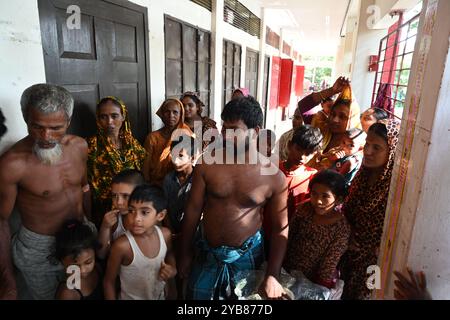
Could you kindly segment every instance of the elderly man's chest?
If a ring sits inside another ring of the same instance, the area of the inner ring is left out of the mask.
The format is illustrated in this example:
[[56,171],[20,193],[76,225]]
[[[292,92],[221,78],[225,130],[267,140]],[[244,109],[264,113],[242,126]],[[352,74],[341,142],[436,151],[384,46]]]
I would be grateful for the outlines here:
[[40,197],[51,197],[65,191],[70,191],[74,188],[81,188],[81,185],[86,172],[85,165],[75,158],[63,159],[59,164],[50,166],[38,163],[36,164],[31,164],[27,167],[26,174],[19,185],[25,191]]

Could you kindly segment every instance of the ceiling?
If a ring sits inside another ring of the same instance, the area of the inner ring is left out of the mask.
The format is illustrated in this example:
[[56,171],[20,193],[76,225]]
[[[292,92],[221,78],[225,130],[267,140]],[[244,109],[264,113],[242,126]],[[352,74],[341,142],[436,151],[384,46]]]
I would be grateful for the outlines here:
[[[287,42],[293,44],[294,48],[303,54],[326,55],[334,55],[339,44],[340,40],[340,32],[347,9],[350,0],[261,0],[261,4],[266,10],[266,22],[268,26],[278,32],[282,29],[283,37]],[[349,10],[348,16],[358,16],[359,10],[359,0],[352,0]]]

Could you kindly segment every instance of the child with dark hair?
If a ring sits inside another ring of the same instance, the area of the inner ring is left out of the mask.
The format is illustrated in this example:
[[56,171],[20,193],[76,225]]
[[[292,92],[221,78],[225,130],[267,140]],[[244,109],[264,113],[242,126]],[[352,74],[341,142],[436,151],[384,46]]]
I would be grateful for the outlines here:
[[280,170],[286,175],[288,186],[288,211],[289,219],[293,216],[298,206],[301,203],[307,200],[309,196],[308,183],[318,171],[305,165],[316,155],[316,153],[320,150],[323,137],[319,129],[308,125],[303,125],[294,134],[292,139],[288,145],[289,151],[287,160],[280,162]]
[[[318,171],[305,165],[316,155],[316,153],[320,150],[322,141],[322,135],[319,129],[308,125],[303,125],[297,129],[288,145],[288,159],[285,161],[280,161],[279,166],[280,170],[284,173],[288,187],[287,207],[289,221],[294,216],[297,208],[301,203],[307,201],[309,197],[308,183]],[[269,219],[264,219],[263,226],[267,252],[270,247],[269,241],[272,233],[270,227],[270,223]]]
[[115,280],[119,277],[121,288],[119,298],[123,300],[165,300],[165,283],[176,275],[175,259],[172,250],[171,233],[169,229],[157,226],[163,221],[166,214],[166,200],[162,191],[158,188],[147,185],[142,185],[137,187],[130,196],[129,203],[129,212],[126,217],[128,229],[125,234],[116,240],[112,246],[104,281],[105,299],[116,300]]
[[311,199],[298,208],[295,216],[289,224],[289,230],[288,245],[283,266],[289,272],[300,271],[310,280],[329,289],[334,288],[339,277],[337,267],[341,257],[347,249],[350,235],[350,226],[346,219],[341,211],[341,206],[346,195],[346,186],[343,176],[331,170],[326,170],[317,174],[311,181],[309,185],[311,194]]
[[363,130],[355,128],[348,130],[342,138],[341,147],[345,155],[341,158],[336,161],[333,168],[335,170],[339,173],[343,175],[346,182],[347,187],[349,187],[353,179],[360,168],[362,163],[362,151],[364,147],[366,136],[367,136]]
[[184,206],[188,198],[192,182],[193,164],[197,155],[199,154],[199,147],[193,137],[185,135],[181,135],[177,140],[171,142],[171,156],[173,165],[175,170],[166,175],[163,182],[163,188],[164,194],[167,200],[167,214],[163,224],[170,229],[173,234],[178,234],[181,230],[181,224],[184,213]]
[[[175,169],[166,175],[163,182],[163,189],[165,197],[167,201],[167,214],[163,221],[163,225],[168,228],[172,232],[174,251],[176,252],[179,246],[178,242],[185,210],[185,206],[189,198],[192,184],[192,177],[194,169],[193,165],[196,158],[200,151],[200,146],[194,137],[183,135],[171,143],[171,157],[174,168]],[[176,276],[175,281],[179,299],[183,299],[183,281]],[[173,289],[173,283],[170,283],[170,289]]]
[[[95,252],[98,247],[97,236],[91,227],[77,220],[70,220],[65,223],[55,237],[55,246],[54,257],[61,261],[67,274],[71,274],[75,271],[74,275],[80,275],[78,286],[76,278],[74,283],[69,283],[69,279],[61,283],[58,288],[56,294],[56,299],[61,300],[103,300],[103,291],[100,268],[96,265],[95,258]],[[74,288],[70,288],[73,284]]]
[[361,114],[361,125],[365,133],[366,132],[367,133],[371,125],[378,122],[382,120],[388,119],[389,115],[388,114],[385,110],[378,108],[370,108]]
[[111,210],[104,215],[99,232],[99,238],[100,246],[97,254],[100,259],[105,259],[108,254],[112,242],[125,233],[124,217],[128,212],[128,200],[130,195],[135,188],[137,186],[145,183],[144,176],[140,171],[133,169],[129,169],[121,172],[113,177],[111,184],[112,207]]

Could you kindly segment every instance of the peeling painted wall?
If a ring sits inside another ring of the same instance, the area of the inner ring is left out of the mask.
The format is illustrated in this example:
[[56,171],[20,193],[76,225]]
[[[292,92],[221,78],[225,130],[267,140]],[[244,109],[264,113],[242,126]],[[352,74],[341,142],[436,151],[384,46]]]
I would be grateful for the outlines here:
[[23,137],[27,134],[26,127],[20,109],[20,97],[24,89],[33,84],[38,83],[45,82],[45,72],[37,5],[37,1],[21,0],[16,1],[0,1],[0,107],[5,115],[8,129],[7,133],[0,142],[0,155],[7,148]]

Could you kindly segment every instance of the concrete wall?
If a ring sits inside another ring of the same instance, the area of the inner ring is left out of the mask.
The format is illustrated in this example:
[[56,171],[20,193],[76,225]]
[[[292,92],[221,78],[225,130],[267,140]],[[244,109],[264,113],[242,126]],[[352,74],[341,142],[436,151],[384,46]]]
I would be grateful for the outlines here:
[[355,53],[358,33],[358,23],[359,17],[348,17],[347,24],[345,30],[345,37],[341,38],[341,41],[336,54],[335,70],[336,76],[343,76],[351,78],[352,73]]
[[369,72],[368,69],[370,55],[378,55],[380,40],[387,35],[387,29],[377,30],[370,29],[367,23],[367,8],[375,3],[373,0],[361,0],[360,16],[360,20],[358,24],[358,30],[357,37],[352,76],[352,86],[353,92],[363,111],[371,106],[373,86],[375,80],[376,72]]
[[35,83],[46,82],[38,12],[37,7],[37,1],[19,0],[21,1],[0,1],[0,106],[6,118],[6,124],[8,128],[8,132],[0,142],[0,154],[4,152],[7,148],[23,137],[27,134],[26,126],[23,120],[20,107],[20,98],[24,89]]

